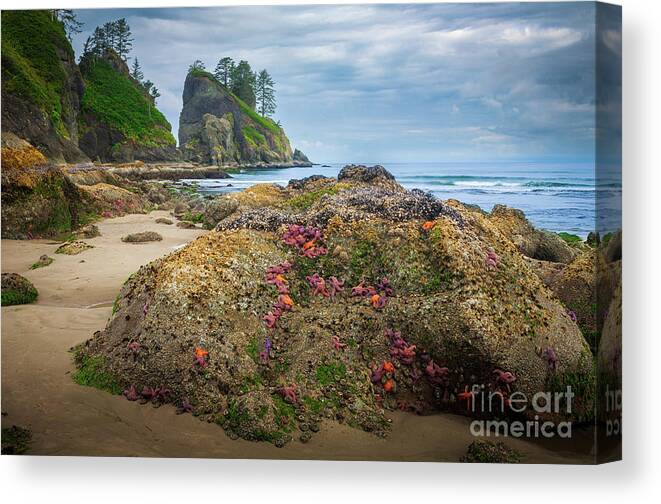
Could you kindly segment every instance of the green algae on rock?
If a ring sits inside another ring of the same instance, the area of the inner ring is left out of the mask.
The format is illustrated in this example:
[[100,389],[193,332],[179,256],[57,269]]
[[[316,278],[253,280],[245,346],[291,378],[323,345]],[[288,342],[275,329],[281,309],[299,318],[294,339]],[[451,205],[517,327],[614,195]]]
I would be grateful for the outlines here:
[[[546,389],[553,376],[588,376],[592,371],[592,356],[575,323],[526,262],[517,245],[485,214],[455,202],[442,202],[419,190],[406,191],[381,167],[348,166],[334,179],[315,177],[291,182],[286,188],[267,184],[222,197],[227,211],[214,230],[169,255],[141,268],[123,287],[114,313],[105,330],[96,334],[79,351],[90,358],[102,357],[102,368],[125,390],[127,398],[137,399],[145,387],[150,401],[152,389],[168,389],[167,400],[225,428],[233,436],[272,442],[279,446],[295,437],[296,424],[306,434],[325,417],[383,436],[390,430],[385,411],[396,409],[424,413],[439,409],[467,413],[462,394],[474,384],[484,384],[505,395],[517,390],[530,396]],[[574,415],[591,409],[592,393],[587,390]],[[549,346],[555,349],[553,369],[539,351]],[[305,209],[290,203],[319,190],[324,193],[306,201]]]
[[7,306],[25,304],[33,303],[38,297],[38,291],[30,281],[21,275],[14,273],[2,273],[1,288],[1,302],[2,306]]

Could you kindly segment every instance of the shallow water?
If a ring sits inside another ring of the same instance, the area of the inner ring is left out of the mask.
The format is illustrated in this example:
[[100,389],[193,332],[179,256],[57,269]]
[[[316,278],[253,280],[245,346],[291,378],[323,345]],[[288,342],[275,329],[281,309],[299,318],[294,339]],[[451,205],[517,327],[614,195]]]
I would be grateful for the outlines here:
[[[478,205],[489,212],[495,204],[504,204],[522,210],[535,226],[558,232],[563,231],[577,234],[583,237],[596,227],[595,220],[604,221],[611,220],[619,208],[607,203],[616,201],[621,189],[621,181],[614,177],[600,176],[597,182],[593,163],[381,163],[395,176],[398,182],[408,189],[417,188],[431,192],[441,199],[453,198],[466,203]],[[302,178],[315,174],[335,176],[346,163],[334,163],[327,166],[316,165],[310,168],[256,169],[247,169],[232,175],[233,179],[210,179],[199,181],[200,190],[209,193],[218,193],[239,191],[257,183],[274,183],[286,185],[290,179]],[[597,216],[595,202],[598,194],[602,203]],[[603,229],[605,225],[601,224],[596,228]]]

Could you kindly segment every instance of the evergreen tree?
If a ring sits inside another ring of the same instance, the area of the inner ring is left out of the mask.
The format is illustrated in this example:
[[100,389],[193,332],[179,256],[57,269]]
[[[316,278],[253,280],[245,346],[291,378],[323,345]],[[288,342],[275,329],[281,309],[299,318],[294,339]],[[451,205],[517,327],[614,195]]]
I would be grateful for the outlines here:
[[188,73],[192,71],[197,70],[205,70],[205,64],[200,60],[196,60],[189,66]]
[[94,31],[91,37],[90,52],[98,56],[102,54],[107,49],[108,45],[107,39],[105,31],[102,27],[97,26]]
[[153,85],[150,91],[150,94],[153,100],[154,104],[156,104],[156,99],[160,97],[161,95],[158,89],[154,86]]
[[275,112],[276,108],[274,81],[265,69],[261,70],[257,76],[255,90],[256,99],[260,114],[265,117],[271,116]]
[[65,30],[66,34],[70,42],[73,33],[81,33],[81,29],[84,24],[78,20],[76,15],[73,10],[67,9],[53,9],[51,12],[51,18],[56,19],[61,22]]
[[84,44],[82,53],[81,57],[91,52],[92,50],[92,37],[88,36]]
[[235,64],[231,57],[224,57],[219,60],[214,72],[215,78],[220,82],[227,88],[231,87],[231,76],[235,66]]
[[136,81],[141,82],[143,81],[144,75],[138,60],[136,56],[134,59],[131,71],[131,77],[133,77]]
[[105,42],[104,46],[104,50],[109,48],[114,50],[116,49],[117,33],[117,28],[115,22],[108,22],[103,25],[102,29],[104,36]]
[[254,110],[256,104],[255,91],[255,75],[252,71],[248,61],[242,60],[234,69],[231,76],[231,91]]
[[113,47],[117,53],[122,59],[126,59],[132,47],[133,38],[131,36],[132,34],[129,26],[125,18],[121,18],[113,23],[114,29],[114,34],[115,38]]

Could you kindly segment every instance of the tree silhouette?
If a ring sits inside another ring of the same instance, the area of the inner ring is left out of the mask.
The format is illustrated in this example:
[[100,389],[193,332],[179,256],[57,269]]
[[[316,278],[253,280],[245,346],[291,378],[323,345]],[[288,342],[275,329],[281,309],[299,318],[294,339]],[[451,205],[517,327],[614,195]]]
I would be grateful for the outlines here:
[[265,117],[271,116],[275,112],[276,108],[274,81],[265,69],[262,69],[257,76],[255,90],[256,99],[260,114]]
[[235,64],[231,57],[224,57],[219,60],[214,72],[216,79],[228,88],[231,86],[231,75],[234,70]]

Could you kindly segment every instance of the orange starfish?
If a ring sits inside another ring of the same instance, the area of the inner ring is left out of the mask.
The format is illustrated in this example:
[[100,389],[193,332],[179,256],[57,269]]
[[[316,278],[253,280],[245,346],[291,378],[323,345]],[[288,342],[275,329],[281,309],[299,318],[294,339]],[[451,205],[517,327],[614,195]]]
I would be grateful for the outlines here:
[[281,274],[277,274],[275,278],[278,282],[285,283],[286,285],[287,281],[286,278]]
[[208,355],[209,353],[209,352],[200,347],[196,347],[195,352],[195,356],[199,358],[202,358]]
[[304,243],[303,248],[303,250],[307,250],[314,247],[315,241],[314,239]]
[[436,222],[432,221],[426,221],[422,226],[425,231],[429,231],[431,229],[435,226]]
[[460,400],[465,400],[466,402],[466,408],[470,410],[470,404],[473,397],[473,393],[468,390],[468,386],[466,384],[464,391],[464,392],[458,394],[459,401]]
[[393,363],[389,361],[385,361],[383,364],[383,370],[388,373],[391,373],[395,371],[395,369]]
[[394,380],[390,379],[383,384],[384,391],[389,393],[393,391],[394,385]]
[[379,294],[375,294],[371,296],[370,301],[372,305],[372,306],[376,307],[378,304],[381,297]]
[[290,296],[286,294],[283,294],[280,299],[282,303],[290,307],[294,306],[294,302]]

